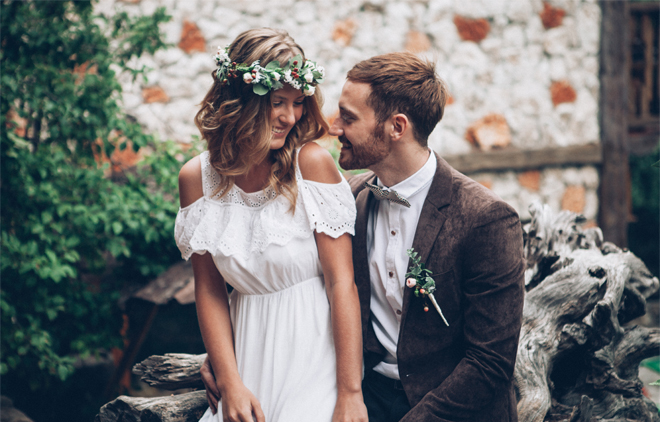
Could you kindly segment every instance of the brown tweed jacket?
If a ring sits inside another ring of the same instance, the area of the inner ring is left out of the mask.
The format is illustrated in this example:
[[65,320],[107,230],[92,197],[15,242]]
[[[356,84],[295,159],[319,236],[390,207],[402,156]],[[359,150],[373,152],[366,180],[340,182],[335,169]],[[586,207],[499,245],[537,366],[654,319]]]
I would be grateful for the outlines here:
[[[428,269],[432,271],[436,284],[435,297],[449,323],[448,328],[432,307],[428,312],[423,312],[423,300],[410,293],[413,289],[405,288],[397,354],[400,378],[412,409],[401,421],[438,421],[517,422],[516,401],[512,380],[520,330],[524,295],[522,233],[518,215],[512,208],[487,189],[455,170],[437,154],[438,167],[422,209],[413,244]],[[364,189],[364,181],[374,182],[374,174],[370,172],[352,177],[349,181],[356,199],[357,217],[353,248],[355,278],[359,293],[366,368],[371,368],[384,358],[384,349],[376,338],[370,319],[370,294],[371,290],[366,241],[368,214],[371,201],[377,200],[369,189]]]

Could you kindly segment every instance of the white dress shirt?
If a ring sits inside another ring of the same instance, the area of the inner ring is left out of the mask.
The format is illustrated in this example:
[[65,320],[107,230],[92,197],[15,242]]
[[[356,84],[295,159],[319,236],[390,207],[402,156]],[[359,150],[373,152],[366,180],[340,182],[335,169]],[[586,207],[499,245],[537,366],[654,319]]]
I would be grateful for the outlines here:
[[[421,210],[436,171],[437,164],[435,155],[430,150],[429,158],[423,167],[407,179],[389,188],[393,189],[410,202],[411,208],[385,200],[375,200],[368,219],[367,243],[371,284],[371,297],[370,301],[372,324],[378,339],[387,351],[385,359],[375,366],[374,370],[390,378],[399,379],[397,360],[397,345],[402,311],[403,293],[409,258],[405,252],[412,246]],[[377,186],[384,187],[381,182],[377,179]]]

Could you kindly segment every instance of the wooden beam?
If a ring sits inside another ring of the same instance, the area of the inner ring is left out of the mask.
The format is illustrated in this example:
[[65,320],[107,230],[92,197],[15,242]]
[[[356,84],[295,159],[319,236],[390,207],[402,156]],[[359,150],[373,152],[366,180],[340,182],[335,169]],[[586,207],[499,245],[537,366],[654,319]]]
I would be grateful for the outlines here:
[[469,154],[448,156],[442,156],[446,161],[460,172],[467,173],[472,173],[484,171],[523,170],[542,168],[552,166],[579,165],[589,165],[600,164],[602,160],[602,147],[598,144],[588,144],[575,146],[546,148],[539,150],[517,150],[513,149],[495,150],[487,152],[474,152]]
[[599,4],[602,12],[601,25],[600,83],[600,113],[601,140],[603,152],[599,197],[600,201],[599,224],[605,239],[621,247],[627,247],[627,228],[629,213],[630,189],[629,185],[628,108],[628,91],[631,35],[629,27],[630,23],[629,1],[615,1],[601,0]]

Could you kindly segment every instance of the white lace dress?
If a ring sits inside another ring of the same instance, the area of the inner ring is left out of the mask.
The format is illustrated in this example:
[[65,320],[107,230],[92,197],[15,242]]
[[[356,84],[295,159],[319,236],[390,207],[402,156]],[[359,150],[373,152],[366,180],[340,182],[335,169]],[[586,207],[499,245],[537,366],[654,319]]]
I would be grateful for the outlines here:
[[[335,238],[345,233],[354,234],[355,204],[348,183],[344,180],[337,184],[324,184],[303,180],[297,165],[296,176],[299,191],[295,213],[289,212],[290,202],[270,189],[249,194],[234,186],[225,196],[213,195],[221,178],[210,165],[208,151],[200,155],[204,196],[178,212],[175,227],[175,239],[184,259],[188,260],[193,253],[211,253],[217,268],[224,278],[234,289],[230,296],[230,315],[235,335],[235,351],[239,373],[245,385],[259,400],[268,422],[330,421],[337,397],[335,352],[330,321],[330,309],[313,231],[322,232]],[[214,417],[209,408],[200,421],[222,421],[221,408]]]

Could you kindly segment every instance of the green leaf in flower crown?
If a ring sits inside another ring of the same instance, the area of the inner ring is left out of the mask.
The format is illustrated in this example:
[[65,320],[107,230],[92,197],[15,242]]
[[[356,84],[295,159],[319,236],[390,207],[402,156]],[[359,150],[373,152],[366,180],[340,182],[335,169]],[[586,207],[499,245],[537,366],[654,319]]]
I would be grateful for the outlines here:
[[313,76],[315,80],[322,80],[322,74],[319,72],[315,70],[316,71],[312,71]]
[[283,84],[279,81],[275,81],[275,79],[272,83],[272,89],[275,90],[281,89],[283,86]]
[[258,95],[262,96],[268,93],[269,91],[269,89],[265,86],[260,83],[253,85],[253,92]]
[[[289,60],[289,63],[291,67],[296,67],[300,68],[302,65],[303,59],[301,54],[298,54]],[[294,61],[298,63],[294,66],[293,63]]]
[[280,67],[279,61],[275,60],[270,62],[265,66],[265,69],[272,70],[274,70]]

